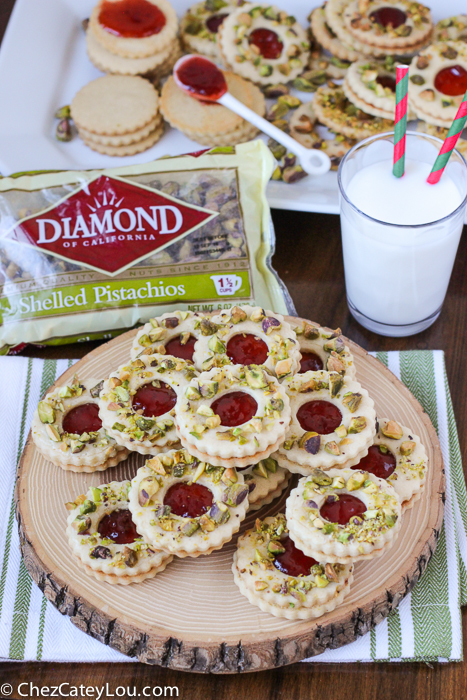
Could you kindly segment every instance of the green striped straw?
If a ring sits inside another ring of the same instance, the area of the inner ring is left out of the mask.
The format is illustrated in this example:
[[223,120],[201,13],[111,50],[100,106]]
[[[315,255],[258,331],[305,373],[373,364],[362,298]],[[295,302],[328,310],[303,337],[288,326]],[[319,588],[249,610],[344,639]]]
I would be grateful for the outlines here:
[[467,119],[467,90],[459,107],[457,114],[450,128],[429,176],[426,181],[430,184],[434,184],[438,183],[451,155],[460,136],[465,126]]
[[393,172],[394,176],[399,178],[404,175],[405,165],[406,132],[407,126],[407,106],[408,84],[408,76],[409,66],[398,65],[396,71],[396,94],[395,117],[394,140]]

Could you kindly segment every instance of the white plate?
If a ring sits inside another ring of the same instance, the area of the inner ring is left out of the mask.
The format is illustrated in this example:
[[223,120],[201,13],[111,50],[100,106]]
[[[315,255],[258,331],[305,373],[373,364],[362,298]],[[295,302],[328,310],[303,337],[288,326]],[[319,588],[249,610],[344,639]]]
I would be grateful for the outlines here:
[[[175,155],[199,150],[200,146],[175,130],[169,129],[159,143],[145,153],[123,158],[114,158],[93,152],[78,138],[69,143],[60,143],[54,137],[56,122],[53,117],[57,108],[70,102],[78,90],[88,82],[102,75],[91,63],[86,54],[84,33],[81,27],[82,19],[88,17],[94,4],[95,0],[17,0],[0,50],[0,172],[4,175],[18,171],[42,169],[76,169],[99,168],[146,162],[165,155]],[[338,213],[337,173],[329,173],[324,176],[314,178],[310,177],[292,185],[272,181],[268,187],[268,197],[271,207],[315,212]],[[320,4],[318,0],[277,0],[277,4],[292,12],[302,24],[307,25],[306,18],[312,8]],[[461,12],[466,0],[432,0],[431,4],[434,20]],[[171,0],[180,17],[195,0]],[[303,100],[310,99],[310,95],[303,93]]]

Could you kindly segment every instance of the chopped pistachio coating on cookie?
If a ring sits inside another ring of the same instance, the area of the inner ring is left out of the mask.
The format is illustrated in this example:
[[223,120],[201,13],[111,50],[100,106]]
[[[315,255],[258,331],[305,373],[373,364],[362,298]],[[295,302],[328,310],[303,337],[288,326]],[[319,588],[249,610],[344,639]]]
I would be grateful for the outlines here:
[[129,497],[129,506],[138,530],[152,545],[181,557],[189,556],[196,557],[220,548],[237,532],[247,512],[249,491],[241,473],[233,469],[213,466],[190,455],[186,449],[168,451],[149,460],[138,471],[132,482]]
[[280,465],[291,471],[307,475],[315,467],[325,469],[356,462],[366,454],[375,434],[376,415],[373,401],[359,383],[336,372],[321,371],[309,371],[287,379],[282,383],[289,397],[292,417],[285,439],[274,456]]
[[323,369],[332,372],[336,372],[351,379],[355,379],[356,371],[354,360],[340,329],[331,330],[316,323],[303,322],[294,328],[302,356],[299,373],[303,373],[310,370],[315,371]]
[[66,504],[69,513],[66,532],[73,554],[86,572],[108,583],[125,585],[151,578],[164,569],[171,560],[172,556],[149,545],[137,531],[128,508],[129,481],[114,482],[90,488],[87,493]]
[[122,365],[105,380],[99,401],[100,409],[99,415],[107,431],[118,443],[142,454],[154,454],[178,444],[174,418],[176,401],[196,373],[192,363],[175,357],[157,354],[153,355],[143,355],[127,364]]
[[245,3],[226,18],[220,27],[218,33],[218,45],[224,62],[241,76],[259,84],[285,83],[296,78],[307,66],[310,46],[306,32],[293,16],[276,6]]
[[284,320],[283,316],[261,308],[243,305],[224,311],[205,322],[205,331],[196,346],[194,357],[196,366],[202,371],[208,371],[215,367],[222,367],[229,364],[250,365],[261,365],[280,379],[295,373],[299,369],[300,354],[296,336],[289,323]]
[[402,504],[402,510],[412,507],[415,501],[419,499],[426,479],[428,460],[425,449],[421,443],[420,438],[408,428],[391,419],[379,419],[377,432],[366,456],[358,463],[354,465],[351,469],[364,470],[384,479],[393,486]]
[[275,616],[291,619],[309,619],[318,617],[332,610],[340,604],[349,590],[352,579],[353,565],[332,564],[324,560],[317,561],[307,556],[295,546],[289,535],[286,519],[282,513],[274,517],[269,517],[264,520],[257,519],[255,526],[239,538],[232,568],[234,579],[242,594],[246,596],[250,603]]
[[176,420],[177,432],[183,445],[198,458],[221,466],[248,466],[268,457],[283,441],[290,419],[289,399],[283,386],[260,365],[228,365],[220,369],[215,368],[194,378],[185,389],[176,406]]
[[206,318],[204,314],[195,312],[177,310],[153,318],[140,329],[134,339],[130,354],[132,361],[143,355],[167,354],[193,363],[194,347],[203,330],[202,321]]
[[291,537],[297,546],[309,556],[333,562],[346,563],[374,558],[381,555],[393,545],[401,525],[401,507],[400,500],[392,485],[368,472],[347,468],[324,471],[316,469],[307,477],[300,479],[297,487],[292,490],[286,504],[286,515]]
[[99,394],[103,386],[103,381],[92,379],[81,381],[75,374],[70,382],[56,388],[45,396],[39,403],[34,415],[31,428],[34,443],[41,454],[56,465],[66,470],[85,472],[101,471],[116,465],[127,457],[129,451],[121,446],[108,434],[99,417]]

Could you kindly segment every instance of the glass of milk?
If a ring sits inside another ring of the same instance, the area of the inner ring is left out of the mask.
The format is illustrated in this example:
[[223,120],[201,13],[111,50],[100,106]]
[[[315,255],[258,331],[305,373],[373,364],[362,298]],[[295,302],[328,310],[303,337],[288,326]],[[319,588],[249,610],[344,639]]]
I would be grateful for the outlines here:
[[339,168],[340,211],[347,300],[352,315],[363,326],[382,335],[397,337],[415,334],[429,327],[439,316],[446,293],[464,222],[467,202],[467,165],[460,152],[454,151],[440,180],[435,186],[426,182],[442,143],[440,139],[426,134],[407,131],[405,173],[401,179],[392,175],[393,133],[380,134],[360,142],[346,154]]

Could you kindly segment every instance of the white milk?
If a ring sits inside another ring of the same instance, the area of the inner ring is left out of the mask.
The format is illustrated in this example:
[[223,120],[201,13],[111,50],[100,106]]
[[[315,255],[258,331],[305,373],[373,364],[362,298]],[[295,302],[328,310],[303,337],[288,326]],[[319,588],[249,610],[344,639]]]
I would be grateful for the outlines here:
[[[358,214],[344,201],[341,207],[341,222],[347,296],[352,305],[368,318],[383,324],[401,326],[417,323],[433,315],[441,308],[447,288],[462,229],[462,217],[457,216],[447,222],[435,223],[458,208],[463,198],[456,184],[445,172],[437,185],[429,185],[426,181],[432,167],[424,162],[406,160],[405,173],[402,178],[393,177],[391,160],[384,160],[364,167],[357,171],[345,188],[349,201],[362,212],[379,221],[374,221]],[[420,228],[409,228],[420,224],[428,224]]]

